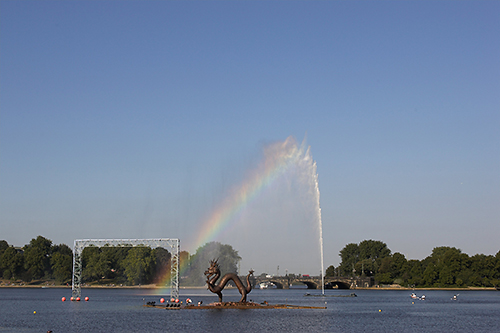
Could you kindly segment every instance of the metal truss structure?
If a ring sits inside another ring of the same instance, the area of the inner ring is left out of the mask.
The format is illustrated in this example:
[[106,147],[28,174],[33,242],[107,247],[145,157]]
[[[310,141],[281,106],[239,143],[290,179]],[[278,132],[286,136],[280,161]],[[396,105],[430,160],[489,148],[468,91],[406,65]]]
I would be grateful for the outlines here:
[[157,239],[92,239],[74,240],[73,262],[72,295],[75,298],[81,296],[82,264],[82,252],[84,248],[90,246],[103,247],[107,246],[112,247],[129,247],[144,246],[154,248],[161,247],[165,248],[170,247],[171,251],[171,276],[170,280],[171,298],[178,299],[179,297],[179,268],[180,240],[178,239],[161,238]]

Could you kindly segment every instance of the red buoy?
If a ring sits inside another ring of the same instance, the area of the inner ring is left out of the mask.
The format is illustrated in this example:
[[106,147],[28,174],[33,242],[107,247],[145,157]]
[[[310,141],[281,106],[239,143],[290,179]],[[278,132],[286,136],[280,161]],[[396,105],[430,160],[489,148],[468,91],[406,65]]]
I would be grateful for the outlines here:
[[177,299],[176,298],[175,303],[179,303],[179,299]]
[[70,300],[73,301],[75,300],[74,297],[71,297]]
[[89,301],[89,297],[85,297],[85,301]]
[[62,299],[62,302],[66,301],[66,298],[64,297],[62,297],[61,301]]
[[76,301],[80,301],[80,297],[78,297],[77,296]]
[[170,302],[174,303],[175,301],[175,299],[173,298],[171,298]]
[[160,300],[160,303],[164,303],[165,301],[164,297],[163,299],[162,297]]

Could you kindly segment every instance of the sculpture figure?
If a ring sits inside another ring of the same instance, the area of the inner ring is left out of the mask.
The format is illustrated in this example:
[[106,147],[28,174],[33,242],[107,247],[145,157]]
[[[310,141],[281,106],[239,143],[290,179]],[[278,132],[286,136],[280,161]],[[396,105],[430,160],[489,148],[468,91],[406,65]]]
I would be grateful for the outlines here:
[[247,294],[252,290],[252,286],[250,282],[250,275],[252,275],[254,271],[250,270],[246,278],[247,287],[245,287],[241,280],[237,275],[233,273],[226,273],[218,284],[215,284],[219,278],[221,274],[219,265],[218,260],[210,260],[210,266],[204,273],[207,277],[207,282],[208,288],[211,292],[216,293],[219,297],[219,302],[222,302],[222,291],[230,280],[234,282],[239,291],[242,296],[239,302],[245,303]]

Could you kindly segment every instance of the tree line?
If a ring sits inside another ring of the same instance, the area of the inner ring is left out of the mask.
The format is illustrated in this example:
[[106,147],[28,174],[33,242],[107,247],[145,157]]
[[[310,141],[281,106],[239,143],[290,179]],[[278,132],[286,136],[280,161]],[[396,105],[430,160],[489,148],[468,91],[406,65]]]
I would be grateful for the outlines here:
[[[338,267],[331,266],[327,268],[325,276],[350,276],[373,277],[377,284],[398,284],[402,286],[427,287],[487,287],[500,286],[500,250],[495,256],[480,254],[470,256],[455,247],[442,246],[434,248],[431,254],[423,260],[407,260],[405,256],[398,252],[393,253],[383,241],[365,240],[358,244],[352,243],[346,245],[340,252],[341,262]],[[171,253],[164,248],[104,246],[106,247],[86,247],[81,254],[83,267],[82,278],[84,283],[139,285],[164,282],[169,277],[171,262]],[[39,236],[20,249],[15,247],[0,239],[0,279],[30,283],[41,280],[54,280],[60,284],[71,284],[73,252],[66,244],[53,245],[51,240]],[[218,258],[221,266],[221,275],[231,272],[238,273],[238,265],[241,259],[237,251],[230,245],[217,242],[211,242],[199,247],[192,256],[186,250],[180,253],[180,272],[181,284],[188,286],[198,286],[206,284],[204,273],[210,260]]]
[[434,248],[431,254],[423,260],[407,260],[405,256],[398,252],[392,253],[383,241],[365,240],[358,244],[354,243],[347,244],[340,252],[341,262],[338,267],[329,266],[324,276],[350,276],[373,277],[377,284],[398,284],[402,286],[419,287],[489,287],[500,286],[500,250],[495,256],[491,255],[478,254],[471,256],[454,247],[443,246]]
[[66,244],[53,245],[51,240],[39,236],[29,241],[31,242],[18,250],[13,246],[8,244],[6,240],[0,240],[0,276],[6,280],[20,280],[26,282],[30,282],[34,280],[49,279],[53,279],[60,283],[64,283],[71,280],[72,274],[72,251]]
[[[163,248],[152,248],[144,246],[131,247],[111,246],[97,247],[91,246],[85,248],[82,252],[82,282],[87,283],[136,285],[158,283],[163,283],[170,278],[171,262],[171,253]],[[53,245],[52,241],[41,236],[32,239],[30,243],[21,248],[15,248],[4,240],[0,240],[0,279],[30,283],[42,280],[54,280],[59,284],[71,284],[72,275],[73,255],[72,249],[65,244]],[[196,286],[205,284],[204,272],[208,266],[209,260],[219,258],[222,274],[229,272],[237,272],[238,263],[241,259],[237,252],[229,245],[216,242],[210,242],[198,248],[194,255],[190,255],[186,250],[180,253],[181,280],[184,285]]]

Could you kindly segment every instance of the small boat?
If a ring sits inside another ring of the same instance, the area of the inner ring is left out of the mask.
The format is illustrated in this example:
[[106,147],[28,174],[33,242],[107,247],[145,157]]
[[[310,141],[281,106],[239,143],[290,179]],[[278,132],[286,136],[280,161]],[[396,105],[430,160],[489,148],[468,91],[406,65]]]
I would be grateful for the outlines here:
[[263,282],[258,285],[259,290],[260,289],[273,289],[277,288],[275,284],[270,282]]
[[457,294],[455,295],[450,299],[456,301],[458,299],[458,295],[460,294]]
[[413,293],[409,296],[413,299],[418,299],[418,296],[414,293]]

